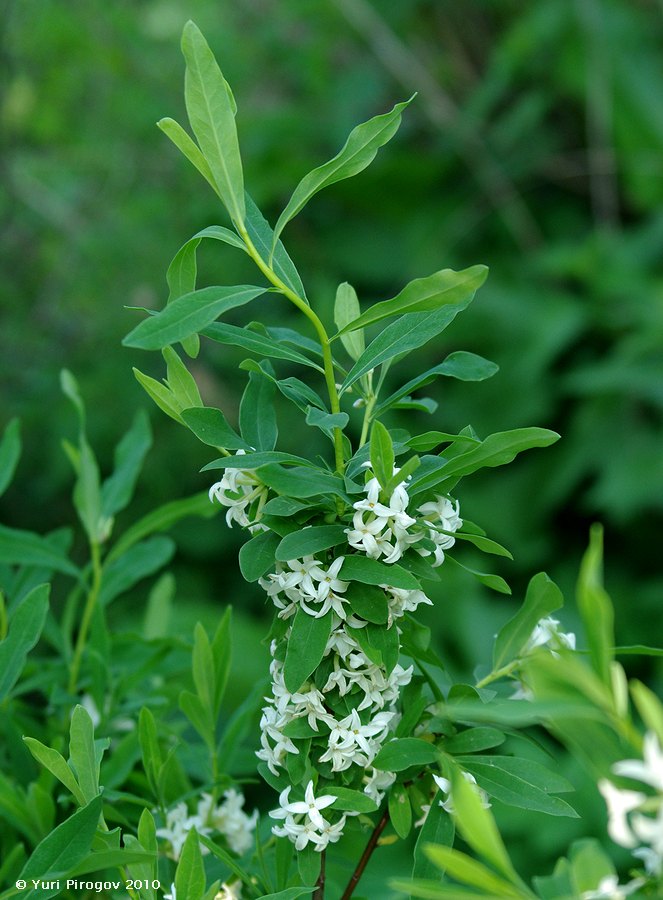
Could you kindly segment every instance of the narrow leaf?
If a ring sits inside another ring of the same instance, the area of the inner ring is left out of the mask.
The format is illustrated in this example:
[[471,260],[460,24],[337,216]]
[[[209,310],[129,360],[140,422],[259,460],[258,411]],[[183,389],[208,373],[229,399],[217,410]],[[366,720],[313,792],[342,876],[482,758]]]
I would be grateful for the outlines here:
[[253,449],[272,451],[276,444],[278,435],[278,429],[274,402],[275,388],[271,380],[255,372],[251,372],[240,405],[239,419],[240,429],[243,438]]
[[219,193],[233,221],[239,224],[244,221],[245,211],[243,175],[233,104],[229,87],[203,35],[192,21],[188,21],[184,28],[182,39],[182,50],[186,61],[185,96],[187,111],[192,129],[210,169]]
[[518,611],[500,630],[495,641],[494,652],[494,668],[497,669],[518,656],[529,639],[537,623],[563,605],[563,597],[558,587],[545,573],[539,573],[530,580],[523,605]]
[[[344,526],[339,525],[326,525],[320,526],[308,527],[285,536],[281,541],[276,550],[276,560],[285,561],[311,555],[347,542],[347,537]],[[341,569],[339,577],[343,574]]]
[[4,493],[6,489],[11,482],[20,457],[21,450],[20,427],[19,420],[15,418],[10,421],[6,427],[0,445],[0,496]]
[[35,646],[42,632],[48,614],[50,585],[43,584],[36,587],[27,594],[15,610],[10,621],[8,634],[0,644],[0,704],[6,698],[23,671],[29,651]]
[[369,165],[375,157],[379,148],[386,144],[395,133],[400,125],[402,111],[408,106],[411,100],[397,104],[389,113],[374,118],[354,128],[340,152],[331,160],[306,175],[295,189],[286,207],[277,221],[274,232],[274,243],[278,239],[285,225],[296,216],[315,193],[330,185],[359,173]]
[[265,288],[246,285],[228,287],[212,286],[181,296],[167,305],[164,309],[140,323],[124,338],[123,345],[148,350],[156,350],[185,339],[190,335],[201,331],[224,313],[232,309],[246,304],[265,292]]
[[363,329],[357,328],[348,333],[343,330],[351,322],[355,321],[360,315],[360,308],[358,298],[355,290],[349,283],[345,282],[338,286],[336,294],[334,310],[334,321],[338,329],[342,344],[352,359],[357,360],[365,350],[365,343]]
[[423,766],[438,762],[440,751],[436,746],[418,738],[401,738],[393,739],[385,744],[381,749],[373,762],[374,767],[383,771],[400,772],[412,766]]
[[290,693],[296,692],[317,667],[322,659],[331,630],[332,622],[332,613],[331,609],[324,617],[316,618],[306,613],[304,609],[300,608],[295,615],[290,636],[288,642],[283,672],[285,686]]
[[240,437],[229,424],[221,411],[215,408],[199,407],[182,410],[181,418],[198,439],[210,446],[231,450],[244,449],[249,449],[247,442]]

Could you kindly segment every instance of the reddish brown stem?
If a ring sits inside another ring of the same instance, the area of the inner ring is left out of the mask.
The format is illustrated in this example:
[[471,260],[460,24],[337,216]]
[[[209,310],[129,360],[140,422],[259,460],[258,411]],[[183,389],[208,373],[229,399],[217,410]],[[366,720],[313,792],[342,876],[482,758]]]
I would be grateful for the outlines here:
[[389,816],[388,809],[385,809],[384,813],[373,831],[362,855],[354,871],[342,896],[341,900],[349,900],[366,868],[371,856],[377,845],[379,839],[389,820]]
[[324,849],[321,853],[321,866],[320,871],[313,896],[313,900],[323,900],[325,888],[325,872],[326,852]]

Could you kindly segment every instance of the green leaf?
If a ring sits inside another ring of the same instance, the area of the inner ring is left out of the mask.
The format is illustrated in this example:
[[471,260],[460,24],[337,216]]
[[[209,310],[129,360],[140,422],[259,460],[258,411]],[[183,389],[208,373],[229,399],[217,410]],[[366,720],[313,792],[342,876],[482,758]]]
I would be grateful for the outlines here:
[[115,448],[114,461],[114,470],[111,476],[104,481],[101,488],[101,516],[111,517],[126,507],[130,501],[146,455],[152,444],[152,437],[148,416],[141,410],[136,415],[131,427]]
[[275,385],[269,378],[255,372],[250,372],[249,381],[246,387],[240,404],[239,421],[242,437],[248,442],[249,446],[257,450],[273,450],[277,442],[278,432],[274,400],[275,394]]
[[367,795],[359,791],[335,785],[325,785],[323,792],[337,798],[334,804],[334,809],[344,811],[353,811],[365,813],[370,813],[374,812],[378,809],[378,805]]
[[425,452],[436,448],[443,443],[468,443],[476,446],[481,443],[479,440],[468,435],[456,435],[448,433],[436,431],[430,431],[412,437],[407,441],[407,445],[418,452]]
[[209,639],[202,625],[199,621],[194,628],[194,644],[192,658],[192,667],[193,679],[197,694],[209,716],[212,720],[214,713],[215,674],[214,660]]
[[[385,626],[389,618],[389,607],[387,597],[383,589],[375,585],[365,584],[358,582],[352,582],[344,595],[348,601],[353,613],[360,616],[369,622]],[[341,570],[340,576],[344,575]]]
[[[164,531],[182,519],[191,516],[199,516],[209,518],[217,515],[217,509],[211,504],[207,491],[164,504],[140,519],[127,529],[111,550],[106,559],[106,567],[112,561],[122,556],[127,550],[145,537],[156,532]],[[0,539],[0,554],[2,546]]]
[[386,144],[395,133],[400,125],[402,111],[410,104],[411,100],[396,105],[389,113],[375,117],[353,129],[341,151],[331,160],[307,174],[296,187],[287,205],[277,221],[274,232],[275,243],[286,224],[297,215],[315,193],[330,185],[359,173],[369,165],[375,157],[379,148]]
[[357,319],[360,315],[360,306],[355,289],[348,283],[344,282],[337,287],[334,309],[334,321],[338,329],[343,346],[352,359],[356,361],[365,350],[365,343],[363,329],[354,329],[349,333],[344,332],[345,326]]
[[142,707],[139,716],[138,730],[143,766],[154,795],[158,797],[157,784],[158,775],[163,765],[163,759],[159,745],[157,728],[155,718],[148,707]]
[[489,435],[480,445],[446,460],[441,468],[429,475],[414,479],[410,486],[410,493],[415,494],[432,488],[441,481],[450,477],[463,477],[485,467],[494,467],[508,464],[522,451],[533,448],[549,446],[559,440],[559,435],[547,429],[530,427]]
[[411,395],[414,391],[431,383],[440,375],[455,378],[466,381],[481,381],[493,376],[498,370],[498,365],[478,355],[464,351],[456,351],[447,356],[442,363],[413,378],[381,402],[376,408],[376,413],[388,408],[397,403],[403,398]]
[[414,850],[414,862],[412,872],[412,878],[426,878],[439,877],[439,873],[426,854],[424,848],[430,844],[449,846],[453,844],[455,831],[453,820],[447,811],[442,808],[438,802],[434,799],[427,814],[424,822],[418,835]]
[[190,335],[202,331],[216,319],[227,311],[245,305],[265,292],[266,288],[247,285],[237,286],[213,286],[194,291],[178,298],[165,306],[162,310],[138,324],[123,340],[123,345],[148,350],[156,350],[185,339]]
[[100,762],[97,758],[94,739],[94,727],[89,713],[81,705],[77,705],[73,711],[70,727],[70,759],[86,803],[90,802],[99,792],[99,776]]
[[0,705],[7,697],[22,673],[29,652],[37,643],[42,633],[49,607],[50,584],[43,584],[36,587],[27,594],[13,612],[8,634],[0,644]]
[[322,617],[316,618],[306,613],[304,609],[300,608],[295,615],[287,647],[283,673],[285,686],[290,693],[298,691],[302,685],[318,666],[323,657],[331,631],[332,621],[332,610]]
[[332,494],[338,496],[347,501],[343,481],[326,470],[301,467],[294,470],[288,470],[277,464],[270,464],[258,468],[256,473],[260,480],[278,493],[297,499],[302,499],[319,495]]
[[221,411],[215,408],[203,407],[196,407],[182,410],[181,415],[182,420],[198,439],[209,446],[231,450],[243,449],[248,450],[249,446],[234,430],[229,424]]
[[370,370],[396,357],[402,358],[412,350],[417,349],[442,332],[452,322],[456,315],[470,303],[473,298],[469,297],[458,304],[446,306],[430,312],[408,313],[386,327],[369,345],[356,362],[346,377],[340,391],[345,392],[360,378]]
[[397,564],[388,564],[360,555],[345,556],[342,570],[343,580],[359,581],[367,584],[378,585],[386,584],[393,587],[406,590],[417,590],[422,588],[415,576]]
[[455,811],[456,824],[463,838],[478,855],[483,857],[502,875],[511,883],[519,885],[520,880],[514,869],[505,847],[494,819],[490,811],[484,808],[477,788],[466,780],[459,769],[454,765],[451,770],[452,794]]
[[459,763],[477,777],[479,784],[494,798],[506,804],[525,809],[534,810],[551,815],[578,818],[577,814],[569,804],[556,797],[549,796],[550,793],[572,790],[572,785],[560,776],[534,761],[522,758],[492,755],[459,757]]
[[453,556],[445,555],[445,564],[462,569],[472,575],[480,583],[491,589],[501,593],[510,595],[512,592],[510,587],[506,581],[500,576],[493,574],[480,572],[465,565],[460,563]]
[[175,402],[181,410],[187,408],[204,406],[195,380],[174,349],[169,346],[163,348],[162,354],[167,365],[167,371],[166,384],[171,391]]
[[262,896],[262,900],[295,900],[297,898],[306,894],[310,894],[315,889],[312,887],[292,887],[276,893],[272,893]]
[[205,465],[201,471],[234,468],[254,470],[272,463],[281,463],[285,465],[304,466],[315,468],[314,464],[302,457],[278,451],[251,451],[244,454],[238,454],[219,458]]
[[249,582],[257,581],[273,567],[276,549],[280,543],[279,536],[270,532],[261,532],[242,545],[239,552],[239,566],[244,579]]
[[216,720],[219,715],[229,676],[232,654],[232,645],[231,624],[232,608],[228,607],[221,619],[214,636],[211,647],[214,664],[214,679],[213,712]]
[[178,122],[169,117],[165,117],[157,122],[157,126],[173,143],[180,151],[194,166],[207,181],[219,197],[220,193],[210,167],[198,146]]
[[433,311],[445,306],[456,306],[472,299],[476,291],[485,282],[488,272],[487,266],[476,265],[459,272],[449,269],[440,270],[432,275],[414,280],[407,285],[397,296],[392,299],[375,304],[363,314],[345,326],[338,336],[394,316],[409,313]]
[[593,892],[597,886],[604,878],[615,875],[615,868],[611,860],[603,850],[598,841],[591,838],[575,841],[571,849],[571,857],[572,877],[575,889],[581,896],[588,892]]
[[500,630],[496,638],[494,648],[494,669],[500,668],[508,662],[518,657],[525,646],[538,622],[563,606],[563,597],[559,588],[545,573],[539,573],[530,580],[524,603],[518,611]]
[[9,422],[4,431],[2,439],[0,442],[0,496],[4,493],[6,489],[11,482],[20,457],[21,450],[20,427],[20,423],[18,419],[14,418]]
[[603,566],[603,528],[599,525],[593,525],[590,531],[590,542],[581,564],[577,587],[577,603],[585,629],[592,667],[603,683],[612,687],[611,668],[614,657],[614,612],[611,600],[603,586],[602,570]]
[[425,852],[437,867],[446,872],[459,881],[465,884],[480,888],[484,891],[501,898],[520,898],[529,896],[516,888],[511,884],[498,876],[488,868],[468,855],[449,847],[431,845],[425,848]]
[[226,866],[233,872],[236,877],[247,884],[252,883],[252,877],[240,866],[232,855],[227,851],[205,835],[201,833],[198,837],[200,843],[204,846]]
[[301,851],[297,853],[297,864],[300,877],[303,882],[308,885],[315,885],[320,873],[321,865],[321,853],[314,851],[312,847],[308,845]]
[[407,838],[410,832],[412,825],[412,811],[407,790],[403,785],[397,783],[392,788],[389,794],[388,803],[389,816],[391,823],[399,837],[403,839]]
[[437,762],[440,755],[440,749],[432,744],[418,738],[410,737],[406,738],[394,739],[384,744],[373,762],[374,767],[384,771],[399,772],[414,766],[424,766]]
[[205,891],[205,872],[199,842],[199,835],[193,827],[188,833],[181,852],[175,875],[175,889],[178,900],[201,900]]
[[[296,294],[306,302],[308,302],[301,278],[293,262],[280,240],[275,243],[273,231],[254,202],[249,195],[245,192],[246,212],[245,225],[250,238],[263,260],[271,259],[271,267],[279,278]],[[318,344],[317,351],[321,352]]]
[[81,806],[85,805],[85,797],[70,767],[62,755],[54,749],[46,746],[36,739],[29,737],[23,737],[23,741],[34,758],[49,771],[70,791]]
[[239,327],[222,323],[214,323],[203,330],[202,334],[219,343],[240,347],[259,356],[286,360],[310,367],[320,372],[324,371],[321,366],[302,354],[282,344],[277,344],[270,338],[243,327]]
[[154,862],[156,858],[156,850],[154,853],[131,849],[117,849],[113,850],[98,851],[91,854],[81,863],[68,873],[73,878],[77,878],[82,875],[109,869],[114,869],[131,865]]
[[234,222],[240,224],[244,221],[245,211],[243,175],[232,97],[229,87],[203,35],[192,21],[188,21],[184,28],[182,39],[182,51],[186,60],[185,93],[186,107],[190,123],[211,172],[221,198]]
[[332,430],[335,428],[345,428],[349,421],[349,417],[347,413],[329,413],[314,406],[308,406],[306,413],[306,423],[319,428],[324,431],[327,435],[332,436]]
[[445,751],[453,755],[473,753],[501,745],[505,739],[505,734],[497,729],[489,727],[473,727],[465,730],[445,740],[444,745]]
[[107,529],[107,522],[102,519],[101,508],[101,495],[99,471],[95,456],[82,431],[79,440],[79,452],[77,462],[77,478],[73,493],[73,501],[80,520],[90,541],[98,543],[105,538]]
[[181,410],[172,393],[166,385],[147,375],[134,367],[132,370],[136,379],[156,405],[160,409],[172,419],[181,424],[182,420],[180,414]]
[[171,559],[175,551],[175,544],[171,538],[164,536],[154,536],[132,546],[125,551],[121,557],[111,559],[104,568],[104,576],[99,594],[99,605],[106,606],[116,598],[128,590],[139,581],[155,573]]
[[376,420],[372,424],[370,444],[370,456],[371,468],[378,480],[384,491],[392,479],[395,459],[393,443],[389,432],[381,422]]
[[[44,838],[35,849],[18,877],[30,883],[30,879],[51,880],[65,875],[80,863],[89,853],[96,831],[102,806],[101,797],[97,797],[89,804],[76,812]],[[20,895],[26,898],[49,898],[60,893],[59,885],[52,888],[30,888]]]
[[[343,525],[324,525],[304,528],[285,536],[281,541],[276,550],[276,560],[286,561],[311,555],[347,542],[347,536]],[[343,577],[341,572],[339,577]]]
[[417,456],[413,456],[400,466],[399,471],[392,475],[387,482],[384,491],[390,497],[393,492],[399,485],[407,480],[421,464],[421,460]]
[[349,632],[358,643],[363,651],[374,664],[385,668],[387,675],[391,674],[398,661],[400,649],[398,631],[395,626],[387,627],[369,622],[365,627],[354,629],[347,628]]
[[647,729],[653,731],[657,736],[660,744],[663,745],[663,706],[660,700],[653,691],[641,682],[637,680],[633,680],[630,686],[633,699],[640,715]]

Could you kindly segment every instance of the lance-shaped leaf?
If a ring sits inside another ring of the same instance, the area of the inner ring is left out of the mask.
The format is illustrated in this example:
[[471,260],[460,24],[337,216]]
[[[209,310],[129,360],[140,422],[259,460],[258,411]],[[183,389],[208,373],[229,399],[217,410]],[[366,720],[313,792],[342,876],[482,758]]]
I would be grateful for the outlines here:
[[274,243],[276,242],[286,224],[299,213],[312,196],[324,188],[337,182],[355,175],[367,167],[375,157],[380,147],[387,143],[397,130],[400,124],[402,111],[409,105],[412,99],[395,105],[390,112],[373,118],[354,128],[340,152],[331,160],[307,174],[296,187],[286,207],[277,221],[274,233]]
[[280,280],[303,300],[307,302],[305,291],[301,278],[292,260],[280,240],[275,240],[271,227],[249,194],[245,192],[246,214],[245,225],[250,239],[264,261],[271,259],[271,267]]
[[269,337],[243,327],[234,326],[223,323],[213,323],[204,330],[203,335],[219,343],[240,347],[259,356],[286,360],[298,363],[315,369],[320,372],[324,372],[323,368],[299,352],[284,345],[276,343]]
[[471,302],[472,295],[456,304],[450,304],[434,311],[410,313],[405,314],[389,325],[373,340],[359,358],[341,385],[343,393],[362,376],[375,367],[397,357],[401,358],[413,350],[422,346],[445,329],[453,320],[457,314]]
[[485,265],[476,265],[459,272],[449,269],[440,270],[432,275],[411,281],[395,298],[375,304],[363,314],[343,327],[336,336],[341,336],[384,319],[408,313],[432,311],[448,305],[454,305],[468,298],[472,298],[477,290],[484,282],[489,271]]
[[412,766],[422,766],[434,763],[439,759],[439,749],[434,745],[418,738],[409,737],[407,738],[393,739],[385,744],[379,752],[373,762],[373,766],[379,770],[401,772]]
[[102,516],[111,517],[126,507],[132,497],[136,481],[140,472],[144,458],[152,443],[152,436],[148,418],[144,411],[140,411],[136,414],[132,426],[117,445],[114,455],[114,470],[111,476],[104,481],[101,488]]
[[4,492],[11,481],[21,453],[20,424],[18,419],[12,419],[6,427],[0,445],[0,495]]
[[464,351],[455,351],[447,356],[442,363],[413,378],[381,402],[376,408],[376,412],[386,409],[410,395],[416,390],[431,383],[439,376],[453,377],[465,381],[480,381],[489,378],[498,371],[498,365],[476,354]]
[[286,561],[314,554],[347,542],[345,528],[341,525],[322,525],[302,529],[285,536],[281,541],[276,551],[276,560]]
[[317,667],[322,660],[331,630],[332,622],[332,611],[319,618],[310,615],[300,608],[297,612],[293,621],[291,633],[288,642],[283,673],[286,689],[292,693],[296,692]]
[[257,450],[272,451],[276,444],[278,435],[278,429],[274,399],[276,391],[273,380],[266,376],[261,372],[250,372],[249,379],[240,403],[239,418],[240,429],[242,436],[250,446]]
[[198,439],[209,446],[222,447],[229,450],[250,449],[248,444],[232,428],[221,411],[215,408],[201,407],[195,407],[181,411],[181,418]]
[[338,286],[336,294],[334,310],[334,321],[338,328],[342,343],[349,355],[356,361],[364,351],[365,347],[364,333],[361,329],[353,328],[350,333],[345,333],[346,326],[360,317],[360,308],[358,298],[355,290],[349,283],[345,282]]
[[614,631],[614,613],[612,603],[602,584],[603,552],[603,532],[600,525],[593,525],[590,534],[590,544],[583,558],[577,586],[577,597],[578,607],[584,623],[592,667],[604,684],[611,686],[611,666],[613,661]]
[[391,482],[394,474],[394,463],[395,459],[393,443],[388,430],[381,422],[376,420],[372,426],[370,444],[370,457],[371,467],[382,489],[386,490],[387,485]]
[[210,169],[219,193],[233,221],[243,224],[245,213],[243,174],[231,91],[202,33],[192,21],[188,21],[184,28],[182,39],[182,51],[186,60],[185,93],[186,106],[192,129]]
[[50,569],[76,577],[80,575],[79,569],[67,559],[60,548],[52,541],[35,533],[19,529],[12,529],[0,524],[0,562],[12,565],[23,565]]
[[244,305],[265,292],[265,288],[246,285],[239,286],[211,286],[182,296],[170,303],[161,311],[140,323],[122,340],[125,346],[149,350],[156,350],[185,339],[190,335],[201,331],[221,315],[231,309]]
[[35,646],[42,632],[49,606],[49,595],[50,587],[47,583],[36,587],[26,595],[14,612],[10,622],[8,635],[0,643],[0,703],[4,700],[20,676],[26,661],[28,652]]
[[499,630],[494,647],[494,668],[497,669],[518,656],[525,646],[538,622],[563,605],[563,596],[556,584],[544,573],[539,573],[530,580],[523,605],[513,617]]
[[165,134],[208,182],[216,194],[220,196],[219,191],[208,163],[198,146],[178,122],[169,117],[165,117],[157,122],[157,126]]

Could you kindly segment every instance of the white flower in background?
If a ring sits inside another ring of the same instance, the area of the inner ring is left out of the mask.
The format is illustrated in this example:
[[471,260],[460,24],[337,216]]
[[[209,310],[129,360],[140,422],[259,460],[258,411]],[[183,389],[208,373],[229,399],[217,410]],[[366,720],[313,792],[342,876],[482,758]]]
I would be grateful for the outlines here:
[[245,799],[243,795],[234,789],[229,789],[223,794],[224,800],[217,806],[213,807],[213,797],[208,794],[203,794],[197,808],[197,816],[204,825],[221,834],[225,837],[231,850],[240,855],[246,852],[253,844],[253,836],[258,817],[257,809],[250,817],[243,810]]
[[170,887],[170,891],[168,894],[164,894],[163,900],[177,900],[176,895],[176,890],[174,882]]
[[574,633],[564,633],[559,630],[560,622],[553,618],[547,617],[540,620],[535,627],[522,652],[523,657],[537,648],[542,647],[548,647],[553,650],[563,648],[574,650],[576,645],[576,638]]
[[240,881],[235,881],[231,883],[223,883],[214,898],[214,900],[242,900],[242,885]]
[[[439,805],[451,815],[455,811],[451,794],[451,782],[444,777],[433,774],[433,779],[441,792],[448,795],[446,800],[440,800]],[[486,792],[478,786],[476,779],[471,773],[463,770],[461,773],[464,779],[475,787],[484,809],[488,809],[491,805],[488,799]]]
[[170,851],[168,855],[175,860],[179,859],[183,845],[190,830],[195,827],[200,834],[210,834],[210,829],[205,827],[197,816],[190,816],[186,804],[182,802],[166,812],[166,825],[156,830],[156,835],[170,844]]
[[627,815],[641,806],[647,798],[643,793],[619,789],[606,779],[602,779],[598,785],[600,791],[607,805],[609,819],[608,832],[612,840],[620,846],[631,848],[637,846],[637,840],[631,831],[627,819]]
[[[246,527],[251,532],[266,530],[265,526],[259,523],[262,509],[268,497],[268,488],[255,474],[254,469],[228,468],[220,481],[215,483],[209,490],[209,495],[211,502],[215,500],[227,507],[226,522],[230,528],[234,520],[242,527]],[[253,514],[253,521],[249,518],[248,509],[255,504],[255,510]],[[245,455],[246,451],[239,449],[236,455]]]
[[617,763],[611,768],[615,773],[649,785],[659,791],[663,793],[663,753],[657,737],[653,732],[648,732],[644,738],[643,751],[644,760],[625,760]]
[[[224,794],[224,798],[220,804],[214,807],[214,798],[209,793],[203,793],[197,805],[196,815],[190,815],[184,801],[167,811],[165,826],[156,830],[156,835],[169,843],[171,849],[169,855],[175,860],[179,859],[183,845],[189,833],[194,827],[199,834],[208,835],[217,832],[225,837],[231,850],[239,854],[246,852],[253,843],[253,835],[258,815],[256,810],[250,817],[243,811],[244,799],[242,793],[230,788]],[[203,854],[208,853],[207,848],[202,847]]]
[[633,880],[626,885],[619,885],[617,875],[610,875],[604,877],[599,883],[596,889],[583,892],[581,896],[582,900],[624,900],[644,883],[642,879],[637,879]]

